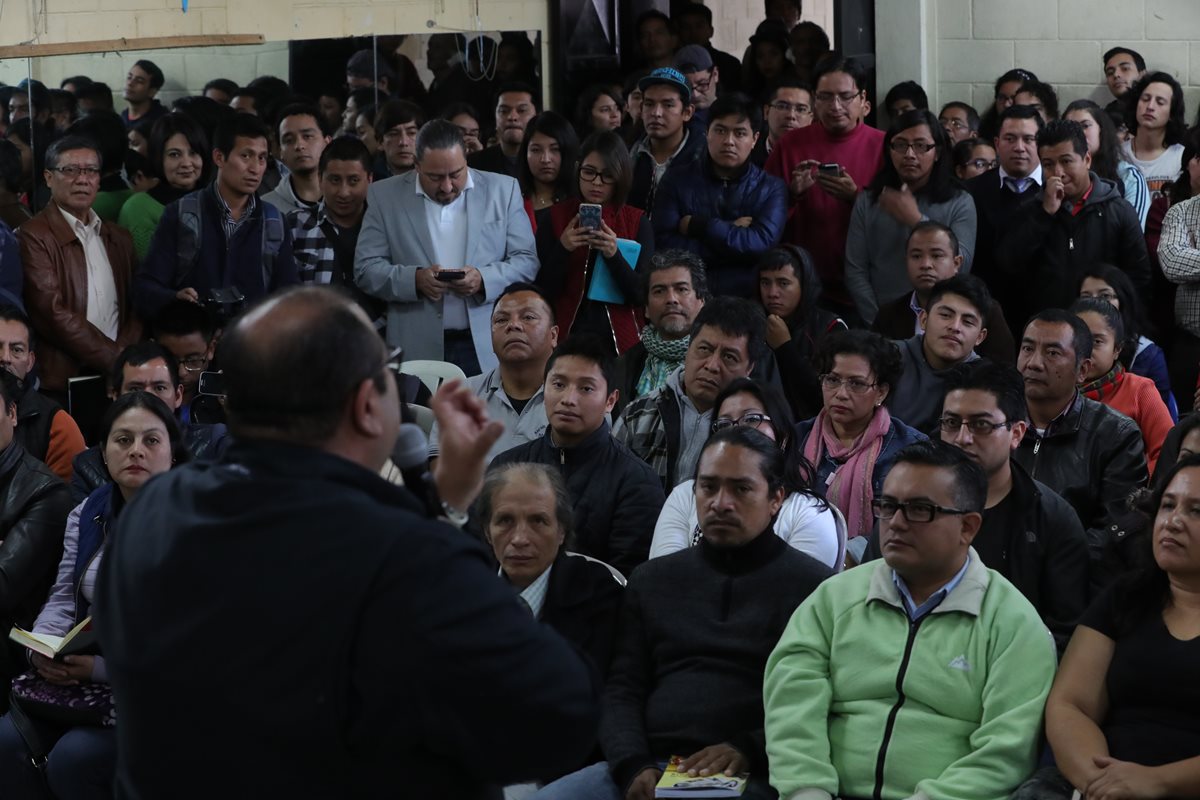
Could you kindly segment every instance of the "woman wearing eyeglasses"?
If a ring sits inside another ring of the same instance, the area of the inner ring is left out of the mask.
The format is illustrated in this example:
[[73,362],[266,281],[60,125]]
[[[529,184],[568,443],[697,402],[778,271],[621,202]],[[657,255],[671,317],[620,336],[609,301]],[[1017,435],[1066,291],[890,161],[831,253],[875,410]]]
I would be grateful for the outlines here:
[[[581,146],[577,175],[579,195],[561,201],[539,214],[536,241],[541,268],[536,280],[553,302],[560,340],[576,332],[595,334],[612,343],[614,352],[621,355],[639,341],[644,300],[639,274],[644,273],[655,248],[652,227],[641,210],[626,204],[633,177],[633,167],[626,147],[617,132],[605,131],[590,135]],[[590,228],[580,215],[580,204],[600,205],[600,228]],[[633,264],[633,242],[641,247]]]
[[960,141],[953,145],[952,155],[956,177],[963,181],[968,180],[993,169],[998,165],[997,153],[992,145],[979,139],[972,138]]
[[[798,440],[793,436],[794,424],[791,412],[777,390],[748,378],[737,378],[715,397],[712,433],[735,427],[751,427],[770,438],[786,455],[785,483],[787,495],[773,525],[774,533],[793,547],[840,572],[844,560],[846,537],[845,524],[813,487],[813,466],[799,453]],[[676,487],[668,497],[656,525],[650,551],[651,558],[669,554],[697,544],[701,537],[694,491],[694,480],[689,479]]]
[[925,435],[891,416],[884,402],[900,377],[903,367],[899,349],[893,342],[873,332],[852,330],[830,334],[822,344],[818,361],[824,407],[816,417],[799,423],[795,435],[804,456],[816,469],[815,488],[841,511],[847,521],[849,538],[848,555],[858,562],[874,524],[871,503],[900,449],[913,442],[927,439]]
[[969,272],[976,238],[976,209],[972,197],[956,183],[953,173],[949,141],[943,128],[929,110],[913,110],[900,115],[885,134],[883,167],[867,189],[858,195],[852,212],[846,246],[845,280],[858,312],[866,323],[872,323],[880,305],[910,291],[906,259],[906,242],[911,228],[928,219],[947,225],[956,235],[963,260],[961,272]]

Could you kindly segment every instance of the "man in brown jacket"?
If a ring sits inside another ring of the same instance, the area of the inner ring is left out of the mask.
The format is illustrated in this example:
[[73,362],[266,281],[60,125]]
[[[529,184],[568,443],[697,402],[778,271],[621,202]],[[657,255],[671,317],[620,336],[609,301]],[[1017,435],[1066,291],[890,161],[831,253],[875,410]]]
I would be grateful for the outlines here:
[[140,337],[140,325],[127,298],[135,261],[131,235],[122,228],[100,220],[91,208],[99,186],[101,159],[97,145],[89,139],[67,135],[51,144],[45,155],[45,179],[51,191],[52,200],[43,211],[22,225],[18,235],[25,278],[26,305],[38,337],[38,355],[42,389],[52,395],[64,396],[69,378],[84,374],[107,374],[119,351]]

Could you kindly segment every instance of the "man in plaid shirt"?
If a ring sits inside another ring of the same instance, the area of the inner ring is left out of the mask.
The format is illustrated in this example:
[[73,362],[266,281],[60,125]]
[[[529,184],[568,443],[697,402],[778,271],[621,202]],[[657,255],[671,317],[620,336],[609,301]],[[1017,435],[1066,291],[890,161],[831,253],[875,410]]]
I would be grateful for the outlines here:
[[299,209],[287,214],[286,221],[292,233],[293,251],[301,283],[340,286],[350,293],[368,314],[376,329],[382,334],[386,326],[386,303],[362,292],[353,281],[354,252],[366,207],[367,191],[372,179],[372,159],[366,146],[356,137],[343,136],[336,139],[325,148],[320,159],[319,170],[322,199],[316,209]]

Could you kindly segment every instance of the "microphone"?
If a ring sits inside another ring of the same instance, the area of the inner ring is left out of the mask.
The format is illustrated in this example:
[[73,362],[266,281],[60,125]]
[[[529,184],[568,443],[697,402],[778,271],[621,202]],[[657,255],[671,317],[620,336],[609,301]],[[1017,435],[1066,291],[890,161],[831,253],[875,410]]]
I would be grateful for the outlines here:
[[434,519],[445,515],[432,477],[428,469],[429,447],[428,441],[421,427],[412,423],[402,423],[391,456],[393,462],[400,471],[406,489],[422,502],[428,515]]

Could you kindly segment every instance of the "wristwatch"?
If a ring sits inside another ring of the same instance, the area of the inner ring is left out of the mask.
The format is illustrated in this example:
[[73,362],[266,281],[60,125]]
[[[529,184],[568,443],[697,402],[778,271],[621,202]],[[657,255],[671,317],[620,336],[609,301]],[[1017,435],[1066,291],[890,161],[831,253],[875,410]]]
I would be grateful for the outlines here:
[[459,509],[451,505],[445,501],[441,501],[441,505],[445,519],[454,526],[460,529],[464,528],[469,520],[469,513]]

